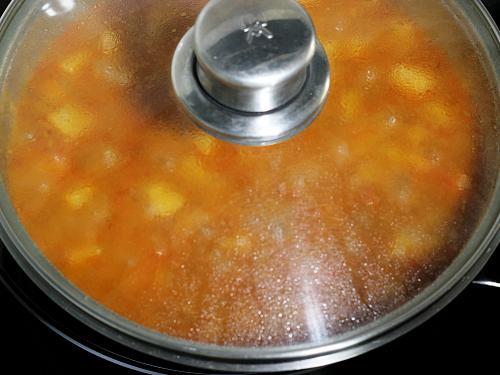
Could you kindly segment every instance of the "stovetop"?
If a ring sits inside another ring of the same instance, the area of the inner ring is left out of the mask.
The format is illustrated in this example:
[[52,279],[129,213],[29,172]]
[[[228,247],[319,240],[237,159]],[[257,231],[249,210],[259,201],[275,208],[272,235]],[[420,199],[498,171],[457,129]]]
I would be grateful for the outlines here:
[[[414,372],[461,371],[467,366],[474,366],[476,374],[500,374],[499,353],[499,342],[491,341],[500,338],[500,290],[477,285],[470,285],[459,296],[440,312],[428,321],[402,337],[392,342],[359,357],[312,372],[312,374],[356,374],[362,371],[393,373],[402,373],[410,369]],[[0,373],[30,373],[53,374],[137,374],[137,372],[106,360],[79,347],[51,329],[37,318],[0,283],[0,334],[3,344],[0,353]],[[496,251],[489,263],[486,271],[500,280],[500,251]],[[496,19],[500,13],[500,0],[483,0]],[[44,317],[48,320],[59,320],[58,315]],[[6,250],[0,246],[0,256]],[[6,5],[2,4],[0,9],[2,13]],[[63,327],[67,323],[63,321],[58,325]]]

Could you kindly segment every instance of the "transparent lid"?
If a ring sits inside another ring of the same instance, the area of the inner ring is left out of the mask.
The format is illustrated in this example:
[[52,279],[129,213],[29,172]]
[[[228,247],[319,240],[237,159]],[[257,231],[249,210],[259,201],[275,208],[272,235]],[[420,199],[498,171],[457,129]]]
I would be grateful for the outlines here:
[[[317,37],[329,59],[331,80],[327,102],[316,120],[306,129],[285,142],[265,147],[242,146],[213,137],[195,125],[176,95],[172,83],[172,60],[178,44],[195,22],[206,1],[162,0],[36,0],[15,2],[1,29],[2,81],[2,211],[12,232],[25,233],[61,275],[59,290],[74,285],[96,303],[93,314],[100,315],[102,306],[114,312],[113,320],[123,319],[168,336],[205,344],[261,348],[337,341],[398,311],[435,281],[453,262],[476,229],[491,198],[498,170],[496,80],[461,5],[451,1],[337,0],[299,1],[311,18]],[[11,204],[17,216],[9,215]]]

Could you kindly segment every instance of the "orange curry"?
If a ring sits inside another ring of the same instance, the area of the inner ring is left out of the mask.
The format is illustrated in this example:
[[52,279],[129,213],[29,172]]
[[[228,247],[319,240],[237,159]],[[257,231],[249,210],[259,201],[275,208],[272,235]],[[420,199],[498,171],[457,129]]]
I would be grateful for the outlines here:
[[74,22],[42,58],[17,106],[17,118],[10,137],[7,175],[10,196],[22,223],[38,247],[64,276],[98,302],[132,321],[169,335],[201,342],[246,346],[277,345],[317,340],[351,330],[396,308],[427,286],[452,260],[462,245],[463,210],[474,182],[478,123],[466,84],[443,49],[394,0],[329,0],[303,1],[327,50],[332,70],[331,92],[325,109],[311,127],[286,143],[261,148],[239,146],[214,139],[196,128],[178,108],[170,83],[170,61],[178,41],[192,24],[204,1],[165,1],[110,0],[93,7],[84,22]]

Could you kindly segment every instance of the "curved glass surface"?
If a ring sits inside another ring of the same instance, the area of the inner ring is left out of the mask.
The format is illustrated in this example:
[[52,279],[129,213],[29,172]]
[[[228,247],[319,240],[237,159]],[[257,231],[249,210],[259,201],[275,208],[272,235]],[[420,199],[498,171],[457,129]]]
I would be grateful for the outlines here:
[[434,300],[486,250],[483,242],[498,231],[498,194],[494,192],[498,174],[498,73],[493,67],[498,60],[498,47],[469,23],[479,8],[451,2],[372,0],[363,2],[318,0],[301,2],[310,15],[330,59],[332,82],[327,106],[309,129],[285,143],[261,148],[240,146],[214,139],[195,127],[177,104],[170,82],[171,59],[178,42],[193,24],[205,1],[112,0],[104,2],[69,0],[47,1],[14,2],[9,18],[3,20],[0,49],[2,60],[1,186],[2,234],[43,281],[48,283],[64,301],[68,298],[82,316],[154,345],[183,351],[193,348],[206,355],[227,358],[275,358],[340,349],[381,332],[407,318]]

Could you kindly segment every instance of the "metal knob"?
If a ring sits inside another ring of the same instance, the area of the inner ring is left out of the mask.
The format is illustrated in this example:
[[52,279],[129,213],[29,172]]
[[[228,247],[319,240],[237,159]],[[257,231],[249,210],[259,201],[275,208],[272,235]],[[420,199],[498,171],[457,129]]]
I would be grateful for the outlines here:
[[264,145],[279,142],[289,138],[308,126],[319,113],[326,98],[329,86],[329,66],[325,52],[316,37],[312,21],[303,8],[295,0],[211,0],[199,15],[195,25],[182,39],[175,53],[172,66],[172,78],[175,92],[181,103],[199,126],[214,136],[237,143],[249,145]]
[[233,109],[250,112],[266,112],[282,106],[298,94],[306,80],[307,70],[315,51],[315,40],[314,31],[310,18],[298,4],[291,0],[250,1],[212,1],[202,11],[195,26],[194,37],[194,47],[198,64],[197,69],[198,77],[203,87],[215,100]]

